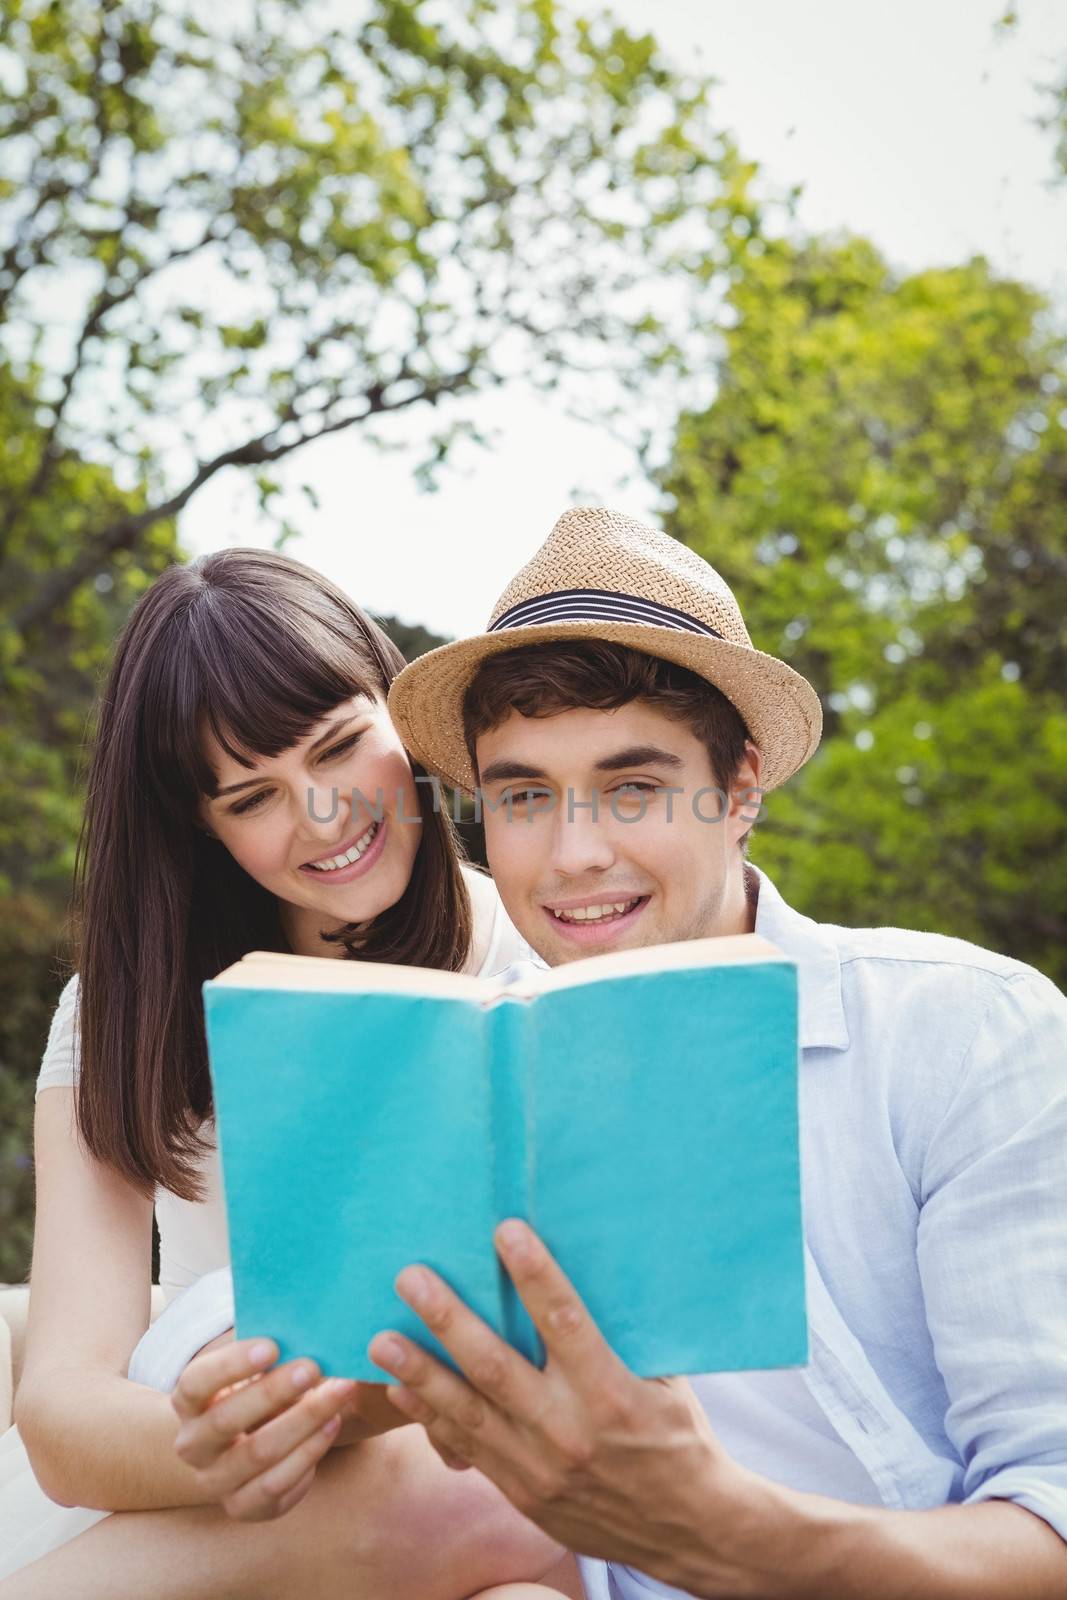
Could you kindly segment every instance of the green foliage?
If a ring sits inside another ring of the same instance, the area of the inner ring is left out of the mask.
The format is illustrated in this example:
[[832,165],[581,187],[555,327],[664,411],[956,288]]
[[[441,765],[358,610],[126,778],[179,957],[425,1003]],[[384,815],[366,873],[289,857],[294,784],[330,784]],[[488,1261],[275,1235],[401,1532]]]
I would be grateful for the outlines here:
[[[137,553],[118,552],[93,583],[65,596],[52,610],[47,627],[20,629],[13,625],[7,593],[0,638],[5,713],[0,728],[0,896],[38,893],[57,906],[65,904],[80,816],[80,763],[96,688],[123,618],[146,584],[176,556],[173,523],[161,522],[144,531]],[[138,495],[120,491],[108,469],[57,451],[36,494],[27,493],[32,480],[40,475],[41,426],[34,392],[0,365],[0,524],[8,567],[19,571],[24,594],[37,591],[77,552],[84,519],[121,516],[141,509]]]
[[453,403],[511,376],[588,397],[591,375],[603,374],[596,404],[634,434],[632,394],[645,393],[652,374],[700,365],[713,320],[710,275],[729,258],[724,236],[736,211],[751,205],[734,147],[709,126],[706,84],[668,72],[649,37],[634,38],[605,18],[578,19],[551,0],[369,0],[353,21],[329,0],[263,0],[251,12],[140,0],[135,6],[77,0],[23,0],[0,17],[0,80],[16,91],[0,102],[0,157],[12,179],[0,199],[0,356],[33,399],[37,437],[27,441],[26,475],[10,517],[33,519],[53,494],[62,459],[115,469],[134,509],[68,500],[71,553],[40,582],[27,537],[0,552],[0,578],[19,631],[47,626],[57,604],[184,506],[202,484],[229,465],[253,469],[266,510],[281,486],[268,467],[311,440],[357,425],[366,431],[403,412],[444,408],[448,417],[429,442],[428,472],[441,464],[462,425]]
[[65,973],[58,952],[60,931],[50,908],[36,895],[5,899],[0,924],[0,1282],[19,1282],[28,1275],[32,1240],[33,1192],[32,1148],[33,1088],[48,1025]]
[[1047,109],[1045,114],[1040,120],[1043,126],[1052,131],[1054,138],[1054,162],[1057,175],[1061,182],[1067,173],[1067,72],[1061,68],[1056,81],[1042,86]]
[[897,279],[868,242],[758,240],[738,254],[717,398],[708,411],[683,418],[665,485],[673,505],[667,525],[717,566],[738,596],[755,643],[805,673],[822,695],[827,727],[821,751],[785,791],[770,797],[753,852],[811,915],[855,925],[891,923],[950,932],[1010,952],[1067,982],[1067,522],[1067,349],[1042,298],[1022,284],[995,278],[984,259]]
[[448,638],[436,634],[419,624],[406,623],[394,616],[379,616],[374,619],[409,662],[421,655],[448,642]]
[[[83,741],[90,734],[94,696],[120,624],[143,587],[177,555],[172,523],[160,521],[144,532],[137,552],[118,552],[94,582],[67,595],[52,609],[47,628],[16,629],[7,614],[0,636],[3,715],[0,719],[0,1058],[0,1281],[19,1280],[28,1272],[32,1230],[32,1140],[33,1086],[50,1018],[66,967],[66,911],[82,802]],[[124,515],[140,509],[139,496],[120,491],[108,469],[57,451],[37,495],[26,497],[27,480],[39,470],[42,431],[34,392],[0,364],[0,523],[8,562],[24,573],[25,593],[32,593],[77,552],[82,518]]]

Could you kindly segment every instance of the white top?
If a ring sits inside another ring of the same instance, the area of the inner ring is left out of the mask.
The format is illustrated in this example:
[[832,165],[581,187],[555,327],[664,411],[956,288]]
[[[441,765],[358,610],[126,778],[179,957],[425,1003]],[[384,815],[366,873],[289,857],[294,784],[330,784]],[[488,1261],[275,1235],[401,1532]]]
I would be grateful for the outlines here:
[[[229,1250],[220,1165],[212,1124],[209,1120],[201,1131],[209,1147],[198,1170],[203,1183],[203,1201],[187,1201],[164,1189],[156,1189],[155,1210],[160,1237],[160,1281],[166,1301],[206,1273],[229,1264]],[[506,914],[491,879],[472,868],[464,869],[474,911],[475,939],[468,967],[474,976],[491,977],[517,959],[528,958],[531,953]],[[36,1085],[37,1094],[50,1087],[73,1087],[80,1069],[76,1033],[78,975],[74,975],[65,986],[57,1004]]]

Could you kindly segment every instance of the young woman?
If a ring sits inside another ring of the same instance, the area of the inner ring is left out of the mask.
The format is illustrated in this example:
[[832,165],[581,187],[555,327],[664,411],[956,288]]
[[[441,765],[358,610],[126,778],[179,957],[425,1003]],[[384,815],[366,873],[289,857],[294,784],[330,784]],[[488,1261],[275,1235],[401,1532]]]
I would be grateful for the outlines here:
[[[281,1595],[296,1592],[463,1597],[503,1581],[541,1578],[565,1556],[476,1473],[450,1474],[424,1439],[370,1387],[322,1383],[308,1362],[288,1365],[308,1379],[258,1427],[223,1439],[223,1471],[204,1472],[175,1452],[179,1421],[168,1396],[126,1377],[131,1355],[148,1326],[153,1205],[160,1235],[160,1281],[167,1300],[229,1261],[200,1001],[201,982],[254,948],[490,973],[508,964],[521,947],[488,879],[461,861],[451,821],[410,763],[388,718],[385,695],[404,659],[377,627],[328,580],[280,554],[232,549],[166,572],[141,599],[123,632],[101,704],[78,867],[78,971],[60,997],[38,1083],[35,1135],[38,1194],[27,1349],[13,1427],[0,1442],[0,1574],[2,1595]],[[270,1502],[270,1522],[235,1522],[224,1508],[234,1491],[295,1470],[302,1473]]]

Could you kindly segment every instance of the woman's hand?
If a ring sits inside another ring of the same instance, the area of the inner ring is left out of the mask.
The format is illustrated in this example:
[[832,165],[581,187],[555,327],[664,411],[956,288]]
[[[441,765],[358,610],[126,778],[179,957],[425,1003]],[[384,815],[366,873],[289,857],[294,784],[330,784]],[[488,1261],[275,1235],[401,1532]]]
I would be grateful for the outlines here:
[[319,1460],[336,1444],[353,1443],[409,1422],[385,1397],[385,1386],[340,1379],[323,1380],[316,1364],[304,1357],[267,1370],[278,1355],[277,1346],[266,1340],[234,1341],[232,1332],[213,1341],[188,1364],[170,1398],[181,1423],[175,1442],[176,1453],[196,1474],[206,1499],[220,1503],[229,1516],[242,1521],[270,1520],[284,1514],[300,1502],[310,1489]]

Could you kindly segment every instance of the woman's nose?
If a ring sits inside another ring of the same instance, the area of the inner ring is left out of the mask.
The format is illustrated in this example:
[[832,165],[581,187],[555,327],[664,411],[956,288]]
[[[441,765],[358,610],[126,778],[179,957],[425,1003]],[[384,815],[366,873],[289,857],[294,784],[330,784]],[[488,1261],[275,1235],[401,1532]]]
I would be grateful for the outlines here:
[[292,796],[292,803],[295,814],[294,822],[297,830],[307,836],[335,836],[339,827],[343,827],[346,823],[349,809],[349,797],[335,785],[325,786],[308,783]]

